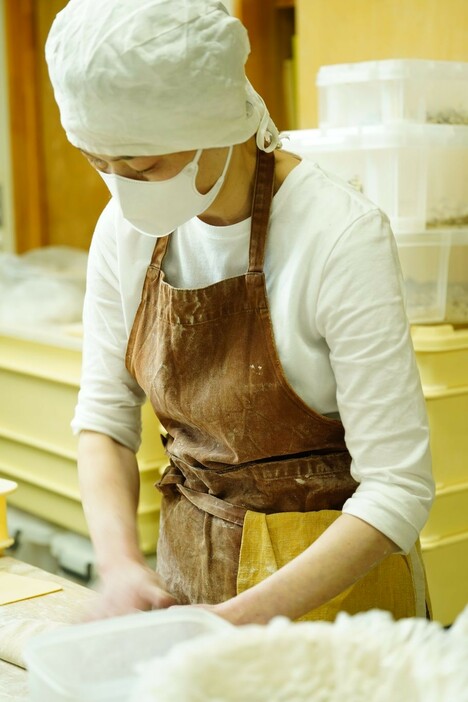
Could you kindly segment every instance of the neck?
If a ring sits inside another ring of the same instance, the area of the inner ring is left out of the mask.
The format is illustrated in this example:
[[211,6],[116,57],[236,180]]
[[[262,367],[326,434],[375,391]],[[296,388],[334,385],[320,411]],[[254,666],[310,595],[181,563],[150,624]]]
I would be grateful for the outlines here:
[[[229,167],[222,187],[217,197],[213,203],[199,218],[208,224],[215,226],[228,226],[247,219],[251,213],[257,153],[255,136],[247,141],[234,147]],[[225,159],[227,154],[227,148],[225,154]]]

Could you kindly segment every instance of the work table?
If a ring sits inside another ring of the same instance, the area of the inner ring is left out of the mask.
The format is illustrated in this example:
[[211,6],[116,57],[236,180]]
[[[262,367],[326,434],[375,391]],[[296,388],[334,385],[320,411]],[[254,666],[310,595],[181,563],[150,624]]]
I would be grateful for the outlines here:
[[63,589],[57,592],[1,606],[0,611],[0,702],[22,702],[28,700],[27,675],[25,669],[19,666],[23,664],[21,653],[22,648],[31,636],[43,630],[51,629],[61,625],[74,623],[80,620],[90,600],[96,596],[93,591],[65,579],[9,557],[0,556],[0,579],[4,572],[48,581],[60,585]]

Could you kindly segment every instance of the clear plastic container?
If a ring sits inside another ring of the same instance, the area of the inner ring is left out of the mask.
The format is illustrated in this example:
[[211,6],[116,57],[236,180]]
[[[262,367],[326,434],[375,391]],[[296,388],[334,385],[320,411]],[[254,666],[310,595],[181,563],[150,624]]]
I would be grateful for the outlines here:
[[318,72],[316,83],[319,95],[319,124],[322,129],[375,124],[392,124],[404,122],[447,124],[468,124],[468,63],[411,59],[407,60],[386,60],[324,66]]
[[24,655],[29,675],[30,702],[123,702],[128,699],[138,674],[138,665],[160,655],[164,655],[177,643],[205,634],[231,628],[229,623],[202,609],[174,607],[169,609],[131,615],[58,629],[36,637],[27,644]]
[[412,323],[432,323],[443,322],[447,324],[464,325],[468,324],[468,229],[449,229],[428,231],[415,234],[396,235],[400,260],[406,286],[407,302],[407,314]]
[[319,130],[297,130],[283,133],[283,148],[316,162],[324,169],[337,175],[351,184],[382,209],[389,217],[395,232],[406,233],[420,232],[429,229],[468,225],[468,126],[432,125],[399,125],[388,127],[381,126],[330,130],[324,134]]

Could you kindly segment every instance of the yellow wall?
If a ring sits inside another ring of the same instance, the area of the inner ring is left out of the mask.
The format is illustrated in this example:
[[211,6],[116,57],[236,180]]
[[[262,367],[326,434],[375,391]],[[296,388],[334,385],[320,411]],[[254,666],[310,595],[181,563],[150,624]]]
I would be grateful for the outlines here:
[[315,80],[318,69],[322,65],[378,59],[401,58],[415,58],[462,61],[468,61],[468,0],[296,0],[296,25],[299,36],[298,58],[299,104],[299,127],[304,128],[317,126],[317,99]]

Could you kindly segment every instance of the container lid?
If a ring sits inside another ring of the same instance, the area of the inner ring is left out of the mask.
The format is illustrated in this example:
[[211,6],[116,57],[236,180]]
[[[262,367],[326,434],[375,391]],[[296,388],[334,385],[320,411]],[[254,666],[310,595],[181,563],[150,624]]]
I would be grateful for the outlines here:
[[185,606],[178,606],[167,609],[133,614],[55,629],[31,638],[25,647],[24,658],[30,675],[40,679],[44,687],[54,690],[58,699],[69,700],[84,700],[88,702],[126,700],[139,664],[153,657],[165,654],[172,646],[194,636],[233,628],[230,623],[207,610]]
[[322,66],[317,73],[316,85],[320,87],[332,84],[362,82],[373,80],[408,79],[424,80],[425,78],[451,80],[455,79],[468,80],[468,62],[439,61],[418,59],[391,59],[389,60],[360,62]]
[[384,148],[399,148],[403,147],[420,148],[436,147],[451,148],[468,148],[468,125],[453,125],[401,123],[402,124],[357,126],[336,128],[323,130],[317,129],[283,131],[280,135],[285,150],[292,150],[296,148],[327,151],[335,151]]
[[414,347],[417,352],[444,352],[448,350],[459,350],[468,349],[468,329],[456,329],[451,325],[439,325],[435,326],[412,326],[411,333]]

